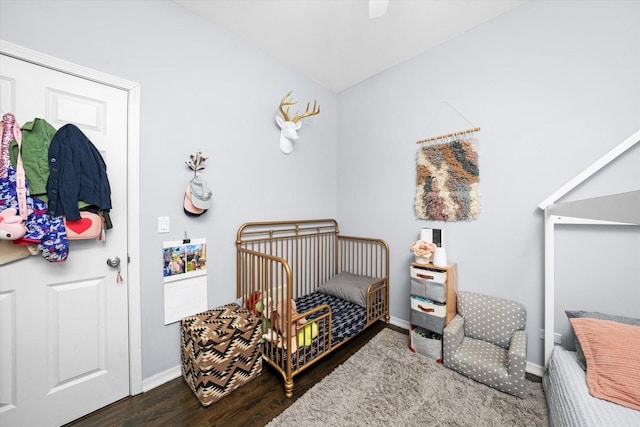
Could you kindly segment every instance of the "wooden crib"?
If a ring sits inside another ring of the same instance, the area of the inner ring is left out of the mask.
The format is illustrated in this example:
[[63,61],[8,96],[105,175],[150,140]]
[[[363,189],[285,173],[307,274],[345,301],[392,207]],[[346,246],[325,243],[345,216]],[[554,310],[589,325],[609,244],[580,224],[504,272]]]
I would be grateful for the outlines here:
[[319,360],[380,319],[389,322],[389,251],[387,243],[380,239],[340,236],[337,222],[331,219],[245,223],[237,231],[237,295],[239,304],[251,309],[263,319],[263,359],[282,374],[286,397],[293,396],[293,377]]

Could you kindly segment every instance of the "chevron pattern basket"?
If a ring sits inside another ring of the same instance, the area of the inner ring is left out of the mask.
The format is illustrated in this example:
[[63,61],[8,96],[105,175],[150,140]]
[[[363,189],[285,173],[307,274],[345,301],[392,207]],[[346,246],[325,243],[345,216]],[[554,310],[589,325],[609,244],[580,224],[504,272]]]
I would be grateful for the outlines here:
[[185,318],[181,320],[182,361],[182,376],[203,406],[207,406],[230,393],[238,387],[261,374],[262,364],[260,341],[262,337],[261,320],[250,311],[235,304],[230,304]]

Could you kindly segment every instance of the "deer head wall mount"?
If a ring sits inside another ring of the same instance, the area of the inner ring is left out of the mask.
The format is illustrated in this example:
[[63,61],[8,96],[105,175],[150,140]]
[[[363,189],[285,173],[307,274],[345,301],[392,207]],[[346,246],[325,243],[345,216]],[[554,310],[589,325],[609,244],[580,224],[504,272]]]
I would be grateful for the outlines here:
[[320,108],[315,100],[313,107],[310,111],[310,103],[307,103],[306,109],[303,114],[298,114],[291,120],[289,116],[289,107],[297,102],[292,99],[291,96],[292,91],[289,91],[282,99],[280,103],[279,110],[283,117],[276,115],[276,121],[281,130],[280,137],[280,148],[283,153],[288,154],[293,151],[293,142],[299,138],[297,131],[299,130],[302,124],[300,120],[307,117],[319,114],[320,112]]

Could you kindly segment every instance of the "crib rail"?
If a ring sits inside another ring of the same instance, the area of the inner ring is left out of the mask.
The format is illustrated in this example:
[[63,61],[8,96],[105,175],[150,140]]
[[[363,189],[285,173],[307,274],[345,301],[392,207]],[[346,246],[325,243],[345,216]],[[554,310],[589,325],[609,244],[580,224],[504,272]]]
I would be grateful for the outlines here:
[[[294,298],[311,293],[320,285],[336,274],[337,244],[338,226],[335,220],[311,220],[245,223],[238,231],[236,244],[238,248],[238,269],[242,266],[241,254],[245,251],[252,251],[285,261],[291,272],[290,278],[287,282],[289,291],[288,298]],[[241,288],[242,284],[238,281],[238,298],[244,294]],[[239,271],[238,280],[241,276]]]
[[345,271],[355,274],[379,278],[379,281],[371,284],[368,289],[367,306],[367,326],[373,322],[383,317],[388,324],[389,318],[388,305],[389,297],[388,269],[389,263],[389,252],[388,245],[382,240],[378,239],[347,236],[338,236],[338,252],[337,271]]
[[283,258],[251,250],[239,248],[237,252],[238,261],[237,266],[237,297],[242,299],[242,306],[250,306],[250,302],[253,295],[260,294],[263,299],[269,298],[272,301],[280,301],[284,299],[291,300],[291,287],[289,286],[291,273],[288,263]]
[[[290,301],[313,292],[322,284],[342,271],[378,278],[369,286],[366,305],[366,327],[382,318],[389,323],[389,248],[383,240],[348,236],[340,236],[337,221],[330,219],[246,223],[239,228],[236,241],[237,253],[237,296],[243,306],[252,307],[258,298],[262,303],[262,315],[266,321],[272,316],[278,303]],[[329,305],[322,305],[303,313],[297,313],[285,309],[283,330],[296,332],[284,337],[272,328],[264,330],[264,360],[282,373],[287,397],[291,397],[293,388],[293,376],[312,365],[333,350],[348,340],[336,344],[332,342],[332,313]],[[305,325],[296,325],[297,319],[312,319],[320,332],[310,345],[291,352],[296,346],[295,338],[302,331],[304,337]],[[273,326],[273,321],[262,323]]]
[[332,339],[332,313],[329,305],[321,305],[291,318],[292,324],[296,324],[297,320],[312,317],[312,322],[296,326],[296,335],[301,334],[303,342],[313,331],[305,328],[308,324],[323,332],[311,340],[310,345],[304,346],[298,346],[297,350],[291,351],[292,337],[288,336],[285,342],[281,342],[273,335],[266,339],[263,351],[267,362],[283,374],[286,397],[291,397],[293,390],[293,377],[304,369],[308,368],[331,352],[333,348]]

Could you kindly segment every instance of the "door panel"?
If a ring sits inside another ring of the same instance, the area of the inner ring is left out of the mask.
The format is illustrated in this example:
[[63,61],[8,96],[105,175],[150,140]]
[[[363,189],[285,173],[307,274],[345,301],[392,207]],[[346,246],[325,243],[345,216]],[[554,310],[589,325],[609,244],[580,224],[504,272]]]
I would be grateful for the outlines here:
[[93,279],[74,283],[70,283],[47,287],[49,306],[47,312],[51,317],[47,321],[51,340],[49,347],[49,359],[52,363],[49,380],[51,390],[68,386],[72,382],[79,382],[88,380],[98,374],[102,375],[106,374],[105,366],[106,358],[104,352],[106,348],[104,329],[104,313],[100,312],[104,304],[104,279],[98,280]]
[[[129,391],[129,364],[127,282],[116,282],[116,269],[107,266],[106,260],[113,255],[127,261],[127,91],[121,90],[0,54],[0,114],[13,113],[21,125],[36,118],[43,118],[57,129],[68,122],[77,125],[100,151],[105,159],[111,189],[113,229],[109,230],[105,240],[71,240],[68,260],[60,263],[51,263],[38,255],[0,267],[0,426],[51,426],[64,424],[128,395]],[[121,275],[127,279],[127,263],[121,262]]]

